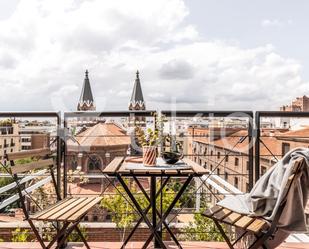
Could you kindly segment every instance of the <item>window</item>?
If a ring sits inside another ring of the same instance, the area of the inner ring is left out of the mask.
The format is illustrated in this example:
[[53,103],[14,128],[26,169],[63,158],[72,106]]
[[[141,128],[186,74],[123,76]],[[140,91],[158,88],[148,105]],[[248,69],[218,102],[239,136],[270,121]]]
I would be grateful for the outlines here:
[[246,161],[246,170],[249,171],[249,161]]
[[213,152],[212,149],[210,155],[213,156]]
[[204,151],[204,156],[208,155],[207,154],[207,148],[205,148]]
[[228,162],[229,158],[229,156],[227,155],[225,155],[225,162]]
[[21,146],[21,149],[24,150],[30,150],[31,148],[31,146],[23,146],[25,145]]
[[221,169],[217,168],[217,175],[220,175],[220,170]]
[[72,170],[76,170],[78,165],[78,163],[76,157],[73,157],[71,165],[72,169]]
[[237,189],[238,187],[238,177],[235,177],[234,180],[234,185]]
[[228,181],[228,174],[229,173],[225,172],[225,180]]
[[210,171],[214,170],[213,169],[213,165],[210,165]]
[[204,165],[204,168],[207,168],[207,163],[205,161]]
[[217,158],[220,159],[220,152],[217,152]]
[[95,214],[93,217],[93,221],[96,222],[98,221],[98,218]]
[[235,157],[235,166],[239,166],[239,158]]
[[199,165],[202,165],[202,161],[203,160],[199,159]]
[[284,156],[290,149],[290,144],[288,143],[282,143],[282,155]]
[[88,170],[97,170],[102,168],[102,166],[100,158],[96,155],[92,155],[92,157],[91,155],[88,161]]

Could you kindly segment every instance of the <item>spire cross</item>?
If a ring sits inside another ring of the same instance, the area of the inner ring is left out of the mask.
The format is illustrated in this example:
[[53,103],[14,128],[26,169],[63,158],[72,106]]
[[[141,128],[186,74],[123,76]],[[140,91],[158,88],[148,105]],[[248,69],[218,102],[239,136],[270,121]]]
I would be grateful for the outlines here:
[[139,71],[137,69],[136,73],[136,77],[138,80],[139,76]]
[[85,77],[88,78],[88,70],[86,70],[85,73]]

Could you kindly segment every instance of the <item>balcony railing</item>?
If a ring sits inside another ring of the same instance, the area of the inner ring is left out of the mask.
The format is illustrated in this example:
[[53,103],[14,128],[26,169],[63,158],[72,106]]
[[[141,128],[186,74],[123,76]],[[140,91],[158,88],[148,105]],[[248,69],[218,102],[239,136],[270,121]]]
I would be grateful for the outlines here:
[[[57,178],[58,188],[63,197],[70,195],[88,196],[102,194],[105,200],[102,204],[86,216],[82,224],[88,236],[89,241],[103,240],[108,241],[122,241],[125,237],[138,216],[123,196],[116,192],[114,186],[119,187],[117,180],[109,178],[100,171],[116,156],[121,155],[126,156],[141,153],[136,143],[137,139],[134,129],[137,125],[143,129],[150,127],[159,129],[162,136],[169,136],[172,142],[166,143],[161,142],[158,147],[160,152],[173,148],[179,144],[184,155],[209,170],[211,174],[195,180],[185,192],[168,219],[169,224],[181,240],[214,240],[219,236],[210,221],[203,231],[196,226],[201,218],[197,214],[210,205],[228,195],[239,195],[249,191],[262,174],[282,156],[287,148],[291,149],[297,145],[309,146],[309,135],[293,133],[295,127],[281,126],[286,118],[306,118],[309,125],[309,113],[272,112],[230,111],[124,111],[120,112],[71,112],[62,114],[54,112],[50,113],[0,113],[0,118],[17,120],[17,128],[25,120],[30,118],[39,122],[50,122],[49,139],[36,136],[30,145],[39,147],[48,144],[56,154]],[[18,211],[17,196],[14,192],[14,185],[10,181],[10,176],[3,171],[0,176],[7,183],[0,187],[0,191],[2,218],[9,224],[18,219]],[[44,188],[50,180],[45,172],[38,171],[27,177],[22,184],[32,181],[36,181],[36,188],[28,189],[42,204],[50,203],[56,199],[56,195]],[[162,198],[162,208],[174,193],[172,190],[177,188],[182,183],[180,178],[175,178]],[[135,197],[143,203],[142,194],[138,187],[131,184]],[[147,229],[142,226],[139,232],[140,236],[133,239],[142,240],[147,237]],[[6,235],[0,226],[0,237],[10,240],[12,235],[10,230]],[[33,212],[38,210],[32,200],[28,198],[28,208]],[[272,126],[266,122],[266,118],[278,119],[279,125]],[[22,141],[18,132],[12,131],[11,135],[14,141]],[[21,142],[10,143],[11,148],[21,146]],[[18,223],[23,227],[28,228],[27,223]],[[144,186],[147,190],[148,181],[143,181]],[[10,139],[9,134],[2,134],[5,138]],[[47,235],[48,229],[42,228]],[[208,238],[202,234],[209,234]],[[164,236],[168,234],[163,230]],[[130,217],[128,222],[125,217]]]

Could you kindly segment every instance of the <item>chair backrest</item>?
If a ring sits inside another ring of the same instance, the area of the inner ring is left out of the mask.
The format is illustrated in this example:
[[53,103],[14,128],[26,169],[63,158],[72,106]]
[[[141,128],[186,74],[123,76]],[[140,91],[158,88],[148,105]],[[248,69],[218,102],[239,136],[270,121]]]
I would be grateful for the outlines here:
[[[53,167],[54,163],[54,161],[51,157],[50,159],[51,153],[50,149],[46,148],[41,148],[43,149],[39,149],[24,151],[9,153],[5,156],[7,161],[9,161],[11,166],[11,171],[13,175],[20,173],[24,173],[33,170],[43,168],[48,168]],[[39,159],[29,163],[19,164],[15,165],[14,159],[15,160],[22,159],[26,159],[24,158],[37,158]]]
[[277,225],[285,207],[286,202],[290,191],[293,187],[293,185],[296,181],[301,175],[301,171],[302,167],[305,162],[305,159],[302,157],[298,157],[300,158],[296,159],[291,167],[291,174],[288,179],[287,183],[284,188],[282,195],[283,197],[276,214],[273,220],[270,232],[272,232],[276,229]]
[[[52,179],[53,184],[58,198],[59,200],[61,198],[57,188],[57,185],[53,169],[54,164],[54,160],[52,157],[52,151],[48,148],[42,148],[40,149],[36,149],[24,151],[8,153],[5,156],[6,161],[10,164],[11,168],[10,169],[18,191],[19,197],[23,211],[27,220],[29,216],[24,202],[25,188],[21,188],[20,179],[17,174],[23,173],[26,174],[34,170],[43,169],[49,168]],[[35,160],[27,163],[19,163],[15,164],[15,160],[26,159],[30,158]]]
[[288,179],[287,183],[283,191],[283,197],[282,202],[281,204],[285,204],[283,202],[285,202],[289,193],[290,189],[291,189],[293,184],[300,175],[301,171],[301,166],[302,168],[303,163],[305,163],[305,159],[302,157],[298,157],[300,158],[296,159],[291,167],[291,174]]

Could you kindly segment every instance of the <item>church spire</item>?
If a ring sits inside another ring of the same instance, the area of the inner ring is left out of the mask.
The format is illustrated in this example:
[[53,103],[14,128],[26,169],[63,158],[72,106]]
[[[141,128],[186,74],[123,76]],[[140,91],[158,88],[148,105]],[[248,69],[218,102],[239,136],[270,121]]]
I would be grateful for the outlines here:
[[136,77],[131,98],[129,105],[129,110],[145,110],[145,102],[144,100],[142,91],[141,86],[139,75],[139,71],[137,69],[136,76]]
[[81,94],[78,104],[77,109],[79,111],[93,111],[96,109],[95,106],[93,97],[90,83],[88,75],[88,70],[86,70],[85,73],[85,77]]

